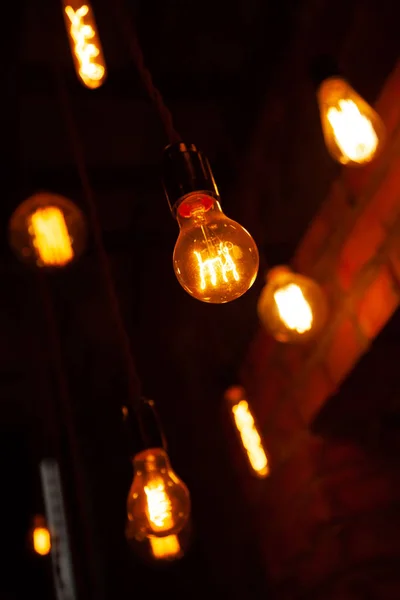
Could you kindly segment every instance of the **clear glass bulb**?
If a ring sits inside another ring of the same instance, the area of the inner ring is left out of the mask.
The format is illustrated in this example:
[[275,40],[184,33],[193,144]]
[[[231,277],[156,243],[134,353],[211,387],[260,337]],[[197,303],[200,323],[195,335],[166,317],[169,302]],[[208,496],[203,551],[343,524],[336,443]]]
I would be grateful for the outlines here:
[[75,68],[77,75],[83,84],[87,87],[93,89],[100,87],[106,78],[106,67],[101,44],[92,8],[89,2],[82,2],[82,0],[63,0],[63,10],[65,23]]
[[316,282],[309,278],[291,271],[288,267],[280,266],[270,270],[267,275],[267,283],[260,295],[257,308],[259,317],[262,323],[275,339],[281,342],[290,342],[295,343],[308,341],[317,335],[326,323],[327,315],[327,304],[325,296],[321,288]]
[[134,469],[134,477],[127,501],[127,537],[133,537],[138,540],[142,540],[148,537],[164,537],[179,533],[186,524],[190,516],[190,497],[187,487],[172,470],[168,456],[164,450],[159,448],[151,448],[143,451],[136,455],[133,461]]
[[331,77],[322,82],[317,93],[323,132],[327,148],[333,158],[342,164],[350,166],[362,165],[371,162],[382,148],[385,137],[385,127],[380,117],[372,107],[366,103],[344,79],[337,77]]
[[226,303],[242,296],[253,284],[258,273],[259,259],[257,247],[252,237],[241,225],[225,216],[218,201],[213,197],[196,192],[188,195],[180,203],[177,210],[177,220],[180,227],[180,233],[174,249],[173,262],[175,273],[179,282],[188,293],[201,301],[211,303]]

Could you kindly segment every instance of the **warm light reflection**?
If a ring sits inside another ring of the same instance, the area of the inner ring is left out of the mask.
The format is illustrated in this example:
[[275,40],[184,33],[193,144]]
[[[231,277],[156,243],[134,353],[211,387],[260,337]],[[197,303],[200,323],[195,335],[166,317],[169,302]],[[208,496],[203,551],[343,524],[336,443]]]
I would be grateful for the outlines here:
[[311,308],[304,296],[300,287],[295,284],[289,284],[277,289],[274,293],[274,297],[278,310],[281,319],[288,328],[300,334],[303,334],[311,329],[313,322],[313,316]]
[[39,526],[34,528],[33,533],[33,545],[34,551],[38,554],[42,556],[49,554],[51,547],[51,538],[49,530],[43,526]]
[[220,242],[216,250],[216,256],[203,261],[200,252],[194,251],[196,257],[198,262],[200,279],[200,285],[202,290],[207,289],[207,275],[212,286],[214,287],[223,282],[228,283],[228,273],[232,276],[235,281],[239,281],[240,277],[237,271],[236,266],[230,254],[230,249],[232,244]]
[[150,546],[154,557],[158,559],[175,557],[179,555],[181,551],[179,540],[177,535],[170,535],[165,537],[160,538],[154,537],[149,537]]
[[[85,4],[75,10],[69,5],[65,7],[65,12],[68,18],[70,26],[69,33],[72,39],[74,53],[79,66],[79,75],[84,83],[91,88],[99,87],[105,75],[105,67],[98,39],[89,5]],[[85,23],[85,18],[89,18],[93,24]]]
[[28,229],[33,241],[32,242],[42,263],[47,266],[63,266],[72,260],[74,256],[70,237],[68,231],[63,213],[60,209],[54,206],[47,206],[49,207],[39,208],[29,217]]
[[154,529],[160,531],[167,530],[173,526],[172,511],[172,506],[162,481],[154,480],[144,487],[147,500],[147,507],[148,517]]
[[241,399],[232,409],[236,426],[240,434],[243,445],[246,451],[251,465],[255,472],[260,476],[266,476],[269,472],[268,462],[267,457],[263,448],[261,439],[257,429],[247,401]]
[[376,133],[370,120],[362,114],[355,103],[351,100],[339,100],[338,107],[330,107],[327,113],[327,118],[332,127],[335,140],[341,151],[349,160],[358,163],[369,161],[376,151],[378,144],[378,138]]

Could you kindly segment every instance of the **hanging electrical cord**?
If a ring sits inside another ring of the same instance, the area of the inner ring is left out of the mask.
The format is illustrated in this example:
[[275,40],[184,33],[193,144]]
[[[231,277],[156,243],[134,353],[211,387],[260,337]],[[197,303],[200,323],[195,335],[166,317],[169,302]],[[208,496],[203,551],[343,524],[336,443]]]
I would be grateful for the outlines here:
[[146,65],[136,29],[133,24],[124,6],[123,0],[115,0],[112,4],[124,35],[131,57],[134,62],[143,85],[159,116],[164,128],[170,143],[173,144],[181,141],[181,137],[175,128],[171,112],[164,101],[161,93],[154,83],[152,75]]
[[129,336],[126,330],[118,297],[116,290],[109,259],[104,245],[100,220],[93,190],[91,186],[86,167],[83,149],[74,117],[66,85],[60,71],[56,67],[55,72],[60,104],[64,118],[71,149],[83,190],[89,213],[89,217],[93,232],[93,237],[100,264],[112,316],[120,343],[125,365],[128,381],[128,395],[130,403],[135,407],[141,395],[141,383],[135,365]]

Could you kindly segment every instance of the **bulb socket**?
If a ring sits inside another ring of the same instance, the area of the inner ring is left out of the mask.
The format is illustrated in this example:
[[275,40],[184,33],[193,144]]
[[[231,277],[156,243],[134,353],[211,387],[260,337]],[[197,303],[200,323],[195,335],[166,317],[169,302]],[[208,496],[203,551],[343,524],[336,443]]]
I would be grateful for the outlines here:
[[122,410],[124,427],[129,438],[129,453],[133,456],[145,450],[152,448],[160,448],[167,450],[166,440],[162,429],[160,420],[153,400],[142,398],[134,409],[124,406]]
[[194,144],[187,144],[180,142],[165,147],[162,164],[162,175],[164,190],[172,213],[174,217],[181,200],[188,194],[195,192],[201,192],[209,194],[219,199],[219,195],[212,171],[207,158],[202,152],[198,150]]
[[323,54],[315,57],[312,62],[310,66],[310,72],[311,78],[317,90],[324,81],[329,78],[334,77],[342,77],[341,72],[336,61],[332,56],[327,54]]

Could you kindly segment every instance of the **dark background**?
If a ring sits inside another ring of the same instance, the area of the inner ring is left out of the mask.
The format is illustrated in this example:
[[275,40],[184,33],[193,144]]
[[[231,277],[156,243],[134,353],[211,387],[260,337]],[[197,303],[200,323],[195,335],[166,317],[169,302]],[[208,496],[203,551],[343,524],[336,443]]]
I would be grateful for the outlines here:
[[[3,66],[1,244],[2,291],[0,297],[1,341],[1,514],[3,518],[0,599],[23,599],[35,592],[52,599],[48,560],[33,556],[26,541],[33,514],[43,511],[37,461],[61,447],[78,582],[82,598],[117,599],[145,592],[147,598],[167,596],[202,598],[208,593],[233,598],[256,598],[268,592],[243,490],[245,484],[235,466],[234,440],[222,397],[226,386],[231,384],[257,323],[255,306],[267,263],[287,261],[339,169],[325,152],[310,69],[312,58],[323,52],[333,55],[360,94],[373,103],[398,55],[399,6],[390,0],[290,0],[279,2],[256,0],[209,1],[125,2],[125,9],[136,24],[146,60],[185,140],[196,143],[210,157],[225,212],[248,228],[261,248],[261,272],[252,289],[243,298],[224,306],[205,305],[187,296],[174,277],[171,257],[178,230],[168,210],[160,182],[160,158],[167,141],[159,121],[142,88],[124,38],[113,1],[93,1],[108,68],[108,78],[101,90],[85,90],[75,77],[60,6],[57,0],[11,2],[2,35]],[[132,475],[121,423],[121,404],[126,400],[126,372],[91,236],[86,254],[72,267],[47,279],[54,306],[74,431],[68,431],[59,383],[54,371],[54,353],[48,339],[43,288],[36,274],[18,263],[7,246],[7,222],[15,206],[40,188],[63,194],[88,210],[69,143],[57,86],[58,74],[65,83],[78,129],[123,312],[145,393],[156,400],[168,440],[172,465],[191,490],[193,505],[193,544],[185,560],[165,571],[145,566],[128,550],[124,539],[125,499]],[[325,423],[342,423],[340,410],[334,409]],[[69,450],[72,445],[78,456],[78,480]],[[364,394],[362,376],[350,388]],[[378,361],[385,361],[383,349],[375,352]]]

